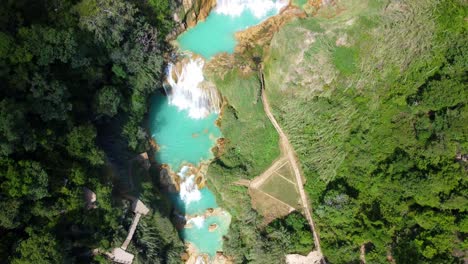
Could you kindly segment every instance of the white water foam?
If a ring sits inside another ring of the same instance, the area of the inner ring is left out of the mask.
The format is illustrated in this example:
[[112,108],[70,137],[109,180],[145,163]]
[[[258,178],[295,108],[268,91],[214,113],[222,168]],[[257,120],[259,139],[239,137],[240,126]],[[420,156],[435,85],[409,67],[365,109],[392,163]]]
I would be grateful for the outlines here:
[[[168,69],[168,76],[167,81],[170,87],[170,90],[166,89],[166,93],[168,94],[169,104],[177,106],[181,110],[188,110],[189,117],[196,119],[200,119],[205,117],[211,113],[219,113],[220,101],[216,88],[212,87],[201,88],[201,84],[204,80],[203,71],[204,61],[200,57],[195,59],[191,59],[183,65],[179,72],[173,64],[169,64]],[[175,80],[173,74],[177,75]]]
[[277,13],[284,7],[288,5],[288,0],[275,0],[277,1],[269,0],[218,0],[216,6],[214,10],[217,13],[234,17],[240,16],[243,12],[247,10],[251,11],[254,16],[258,18],[265,18],[268,13],[273,10]]
[[190,168],[189,166],[183,166],[178,174],[182,180],[180,184],[180,190],[179,194],[181,198],[181,199],[184,203],[186,207],[187,206],[191,203],[200,200],[202,195],[198,188],[197,184],[195,182],[195,175],[188,175]]
[[201,229],[203,227],[205,219],[203,216],[199,216],[192,218],[187,222],[193,224],[199,229]]
[[195,264],[206,264],[204,259],[203,256],[198,256],[196,259],[196,260]]

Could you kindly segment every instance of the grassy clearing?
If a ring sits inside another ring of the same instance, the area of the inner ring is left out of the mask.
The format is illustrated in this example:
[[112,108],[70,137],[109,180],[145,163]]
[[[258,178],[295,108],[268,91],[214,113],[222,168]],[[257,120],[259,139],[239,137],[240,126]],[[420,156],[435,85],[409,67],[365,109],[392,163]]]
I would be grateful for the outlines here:
[[289,162],[287,163],[277,170],[277,173],[290,180],[291,181],[296,182],[296,180],[295,175],[291,166]]
[[[317,171],[322,180],[329,181],[335,177],[337,169],[345,157],[345,151],[342,147],[345,139],[349,132],[349,124],[355,112],[355,105],[347,98],[354,95],[352,90],[330,98],[336,88],[346,90],[355,82],[362,82],[347,77],[362,71],[362,65],[364,58],[371,57],[374,51],[370,49],[370,40],[373,36],[373,29],[381,20],[380,10],[386,1],[343,1],[338,4],[339,8],[322,9],[317,16],[309,19],[295,21],[285,26],[273,39],[270,52],[265,61],[265,78],[267,90],[276,117],[290,135],[290,139],[297,152],[304,157],[301,161],[306,172],[313,168]],[[314,133],[316,138],[312,141],[304,135]],[[316,96],[331,99],[325,100],[319,100]],[[336,108],[341,111],[330,111]],[[373,78],[365,78],[371,82]]]
[[359,50],[350,48],[344,47],[338,47],[333,50],[332,60],[336,67],[342,74],[349,75],[355,72],[357,68],[356,61],[357,63],[358,57],[358,51]]
[[249,192],[252,202],[253,208],[259,212],[263,217],[263,224],[269,223],[275,219],[283,217],[289,214],[290,208],[287,204],[280,203],[275,199],[268,195],[264,192],[260,190],[255,189],[251,189]]
[[268,178],[265,182],[259,189],[271,195],[289,205],[295,208],[299,208],[300,204],[299,203],[300,199],[297,187],[298,186],[290,182],[279,175],[274,174]]

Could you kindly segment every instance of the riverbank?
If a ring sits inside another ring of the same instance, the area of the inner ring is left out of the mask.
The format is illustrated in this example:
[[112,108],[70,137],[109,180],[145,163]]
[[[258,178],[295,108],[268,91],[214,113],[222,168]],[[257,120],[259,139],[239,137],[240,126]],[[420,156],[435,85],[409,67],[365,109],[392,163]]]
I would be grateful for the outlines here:
[[[189,66],[197,61],[197,57],[189,55],[169,69],[169,78],[174,80],[168,82],[172,90],[167,93],[173,96],[177,96],[177,90],[185,89],[184,73],[203,68],[205,71],[191,76],[201,76],[197,82],[193,77],[191,81],[205,94],[210,95],[196,105],[209,105],[213,97],[209,87],[216,87],[222,97],[221,117],[216,121],[223,132],[227,133],[221,141],[222,145],[215,148],[216,152],[215,167],[222,164],[222,169],[218,171],[219,175],[211,175],[214,181],[226,174],[226,170],[231,170],[233,163],[229,164],[225,162],[232,155],[233,147],[232,142],[241,142],[241,135],[245,137],[245,126],[231,126],[228,131],[225,126],[238,122],[240,117],[252,127],[255,141],[244,141],[237,147],[246,146],[244,150],[252,159],[247,162],[241,162],[236,165],[241,170],[246,169],[253,170],[248,177],[255,177],[277,156],[279,150],[276,144],[278,137],[273,127],[263,112],[261,97],[261,90],[257,79],[252,73],[257,70],[258,62],[255,58],[261,58],[263,51],[256,55],[252,53],[254,46],[263,47],[267,51],[269,42],[276,31],[289,21],[305,16],[305,12],[296,7],[283,5],[276,10],[282,10],[280,14],[267,19],[253,20],[249,19],[242,21],[255,24],[259,21],[264,20],[259,24],[233,36],[236,30],[245,26],[236,25],[230,29],[233,35],[231,43],[216,43],[208,50],[197,42],[201,38],[191,38],[189,33],[195,36],[201,32],[203,27],[211,27],[212,22],[209,17],[195,27],[181,34],[178,39],[183,41],[180,48],[187,49],[187,45],[209,58],[221,51],[225,51],[234,55],[223,54],[217,55],[206,63],[206,66]],[[181,231],[185,233],[202,228],[210,232],[216,232],[219,228],[219,224],[204,225],[204,220],[217,215],[195,214],[189,213],[186,217],[185,228]],[[194,173],[193,180],[184,176],[180,179],[176,173],[170,173],[175,189],[180,191],[181,196],[186,196],[181,192],[187,190],[182,186],[188,179],[191,183],[187,186],[197,186],[203,180]],[[223,203],[236,203],[244,201],[232,207],[236,211],[240,204],[248,205],[244,208],[247,212],[253,212],[247,195],[241,199],[234,198],[229,201],[218,191],[218,200],[224,199]],[[226,88],[225,84],[227,80],[234,83],[238,82],[238,87],[244,89],[248,88],[249,94],[239,93],[239,89]],[[192,112],[188,107],[189,113],[193,118],[199,118],[198,114],[207,111],[200,108],[201,112]],[[237,61],[228,67],[220,65],[228,61]],[[183,94],[190,94],[199,93],[187,89]],[[192,133],[192,138],[197,138],[201,133]],[[165,144],[161,144],[161,152],[164,152]],[[261,155],[265,150],[269,151],[269,155]],[[269,136],[265,137],[259,137],[266,132]],[[208,174],[212,171],[213,164],[208,170]],[[198,94],[194,97],[189,98],[202,98]],[[233,243],[226,237],[225,242]],[[220,29],[221,34],[225,34],[224,29]],[[208,183],[212,183],[210,177],[208,175]],[[206,84],[198,86],[201,81]],[[260,228],[254,225],[253,230]],[[264,161],[258,161],[261,156]],[[215,35],[219,33],[209,31]],[[239,216],[237,211],[234,216]],[[263,125],[259,126],[259,120]],[[187,101],[188,106],[192,103]],[[242,73],[241,77],[237,73]],[[157,138],[157,134],[152,134]]]

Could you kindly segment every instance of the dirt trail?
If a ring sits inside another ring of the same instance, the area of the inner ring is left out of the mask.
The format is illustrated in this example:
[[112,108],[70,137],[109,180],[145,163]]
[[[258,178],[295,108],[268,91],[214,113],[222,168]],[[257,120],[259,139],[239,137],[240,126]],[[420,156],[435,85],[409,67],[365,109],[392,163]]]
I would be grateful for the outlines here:
[[258,188],[278,169],[287,163],[288,161],[287,157],[283,156],[275,161],[269,168],[260,175],[259,176],[254,178],[250,183],[250,188]]
[[[304,214],[311,228],[312,234],[313,232],[315,246],[317,251],[323,256],[321,249],[319,236],[316,231],[314,222],[311,213],[311,209],[305,192],[303,186],[304,184],[303,179],[294,150],[289,141],[287,136],[282,129],[271,112],[271,108],[266,95],[265,88],[263,71],[260,69],[259,76],[261,84],[261,97],[265,112],[268,117],[278,133],[280,137],[280,145],[282,156],[287,158],[291,165],[292,166],[297,183],[303,207]],[[284,160],[281,158],[271,167],[259,177],[266,179],[272,173],[270,169],[274,169],[279,161]],[[325,263],[325,261],[322,256],[322,263]]]

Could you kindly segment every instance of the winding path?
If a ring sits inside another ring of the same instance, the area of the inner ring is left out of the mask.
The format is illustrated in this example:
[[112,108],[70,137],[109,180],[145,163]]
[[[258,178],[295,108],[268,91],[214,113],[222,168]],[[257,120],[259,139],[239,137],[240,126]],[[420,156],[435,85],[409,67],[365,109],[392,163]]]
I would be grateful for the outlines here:
[[282,154],[281,158],[277,159],[271,166],[260,175],[254,178],[250,183],[249,187],[252,188],[256,188],[258,189],[267,179],[286,163],[288,163],[288,158],[283,155]]
[[294,149],[290,143],[287,136],[284,132],[272,113],[271,108],[266,95],[265,89],[264,76],[262,66],[260,66],[259,76],[261,85],[261,97],[265,112],[268,117],[278,133],[280,137],[280,147],[283,154],[289,161],[293,169],[302,203],[303,207],[304,214],[311,228],[314,237],[314,241],[316,249],[322,257],[322,263],[325,263],[321,249],[319,236],[316,231],[314,222],[311,213],[311,211],[307,197],[303,187],[304,183],[295,153],[294,154]]

